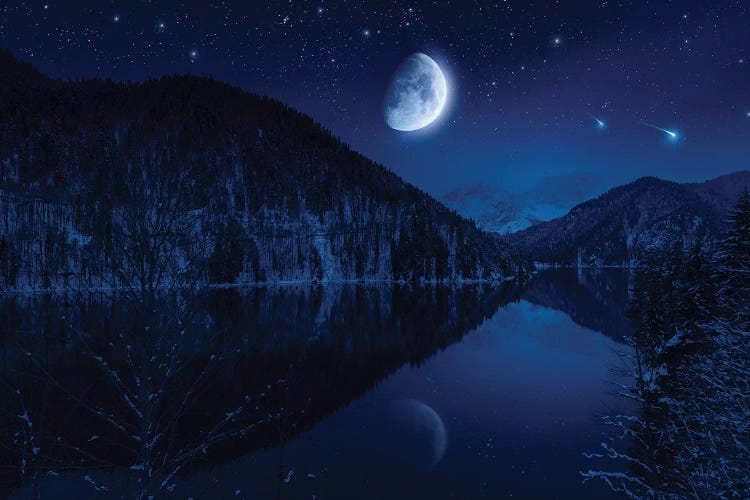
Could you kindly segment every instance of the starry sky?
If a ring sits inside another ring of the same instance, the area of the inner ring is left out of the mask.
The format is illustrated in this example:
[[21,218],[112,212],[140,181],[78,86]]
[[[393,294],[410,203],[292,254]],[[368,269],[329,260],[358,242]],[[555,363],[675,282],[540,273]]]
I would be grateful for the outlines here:
[[[467,185],[494,185],[521,194],[546,181],[571,190],[589,182],[593,189],[605,189],[647,174],[679,181],[698,181],[750,167],[750,13],[746,1],[584,1],[452,1],[388,2],[360,1],[233,1],[171,2],[155,0],[39,1],[0,1],[0,45],[53,77],[76,79],[90,77],[136,80],[176,73],[211,75],[252,92],[273,96],[314,117],[353,147],[436,196]],[[437,121],[419,132],[401,132],[388,128],[383,117],[383,99],[394,71],[406,57],[419,50],[438,62],[448,81],[448,103]]]

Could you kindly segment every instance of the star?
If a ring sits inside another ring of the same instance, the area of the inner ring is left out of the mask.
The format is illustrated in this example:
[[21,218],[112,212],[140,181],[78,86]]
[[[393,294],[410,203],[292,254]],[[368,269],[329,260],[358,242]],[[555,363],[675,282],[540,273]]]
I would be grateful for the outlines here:
[[115,23],[118,23],[120,20],[120,16],[116,14],[112,17],[112,21]]
[[191,60],[191,62],[196,60],[198,57],[198,52],[195,50],[191,50],[189,54],[189,56]]
[[562,43],[562,39],[558,36],[557,36],[553,38],[553,44],[556,46],[560,46]]
[[364,37],[370,37],[371,33],[372,32],[368,29],[364,29],[362,33]]

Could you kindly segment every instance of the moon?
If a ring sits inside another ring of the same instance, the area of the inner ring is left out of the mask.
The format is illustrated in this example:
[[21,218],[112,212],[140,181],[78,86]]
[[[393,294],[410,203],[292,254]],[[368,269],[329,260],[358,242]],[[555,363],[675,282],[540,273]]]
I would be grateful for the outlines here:
[[385,121],[389,127],[401,131],[413,131],[426,127],[440,115],[445,105],[447,96],[447,84],[444,74],[436,62],[426,54],[417,52],[411,55],[404,60],[394,74],[386,94],[384,106]]
[[447,445],[447,434],[445,426],[441,418],[433,408],[426,404],[417,400],[410,399],[396,402],[396,408],[398,411],[398,417],[410,428],[412,432],[429,437],[431,452],[431,466],[434,466],[441,461],[445,453]]

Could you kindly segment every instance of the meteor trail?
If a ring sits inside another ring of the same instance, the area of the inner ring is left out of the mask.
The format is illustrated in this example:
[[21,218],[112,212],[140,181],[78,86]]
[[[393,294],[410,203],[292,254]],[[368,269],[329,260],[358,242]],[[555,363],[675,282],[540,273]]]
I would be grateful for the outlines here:
[[602,129],[606,127],[606,123],[602,120],[593,115],[594,114],[589,113],[592,119],[597,123],[597,127]]
[[642,121],[641,124],[655,129],[663,132],[670,136],[671,139],[676,139],[678,136],[677,132],[668,130],[648,123]]

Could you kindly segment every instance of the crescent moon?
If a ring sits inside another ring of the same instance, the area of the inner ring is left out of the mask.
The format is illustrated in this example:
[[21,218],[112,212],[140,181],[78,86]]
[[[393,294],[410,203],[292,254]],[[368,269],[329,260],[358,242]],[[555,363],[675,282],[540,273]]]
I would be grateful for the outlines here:
[[447,96],[447,84],[444,74],[436,62],[424,53],[414,53],[405,59],[396,71],[386,94],[384,109],[385,120],[388,126],[398,131],[414,131],[425,127],[434,121],[441,113],[445,105]]
[[431,465],[434,466],[441,461],[445,453],[447,446],[447,433],[443,421],[437,412],[431,407],[420,401],[411,399],[399,402],[399,407],[402,411],[402,415],[408,418],[410,424],[417,430],[427,430],[430,435],[430,440],[432,455]]

